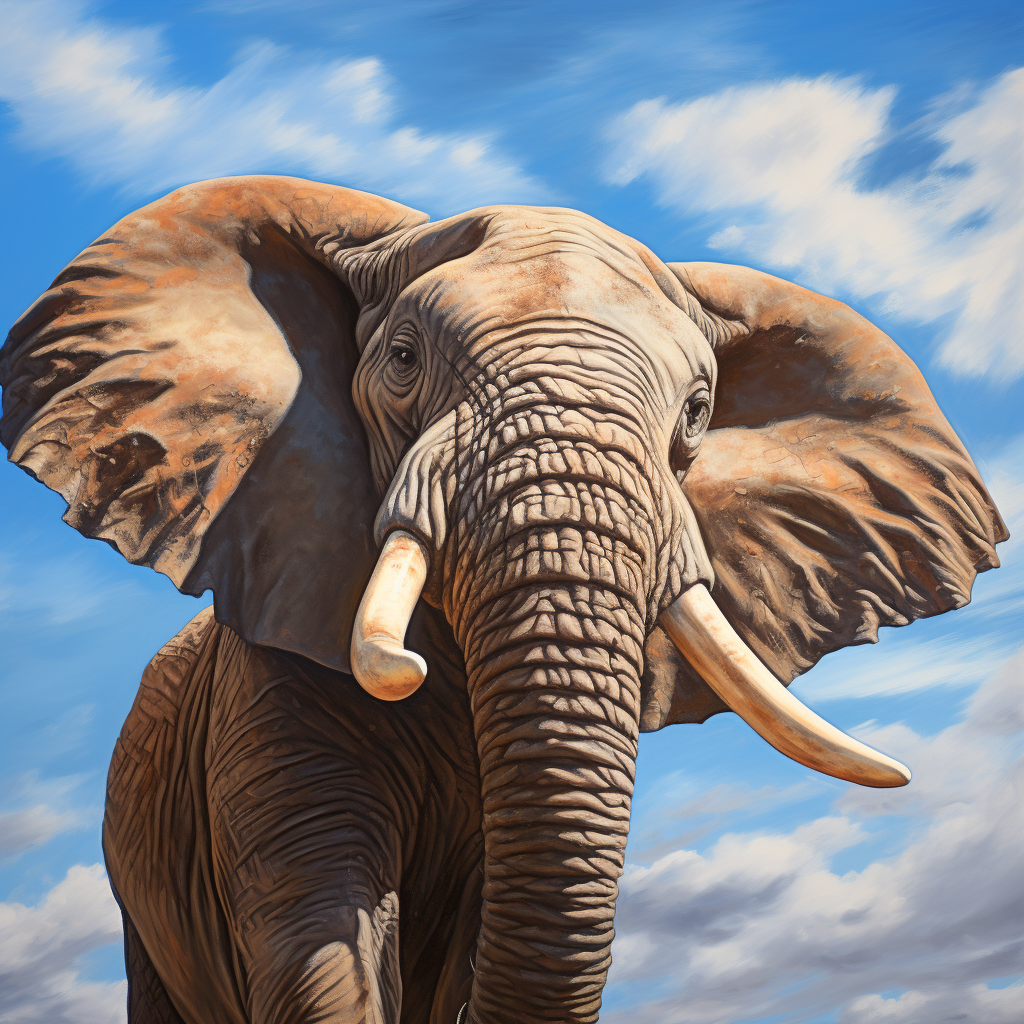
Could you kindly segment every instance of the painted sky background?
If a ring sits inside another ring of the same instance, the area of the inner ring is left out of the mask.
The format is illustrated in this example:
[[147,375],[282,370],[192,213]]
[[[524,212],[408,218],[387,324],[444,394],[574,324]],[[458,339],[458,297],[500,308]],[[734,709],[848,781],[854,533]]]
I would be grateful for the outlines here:
[[[294,174],[379,192],[440,217],[487,203],[517,202],[578,207],[647,244],[664,259],[743,262],[840,297],[881,325],[921,365],[941,406],[975,458],[1014,536],[999,550],[1005,567],[980,578],[968,609],[882,634],[880,644],[830,655],[793,689],[831,720],[911,765],[916,779],[903,791],[866,791],[816,775],[773,752],[732,714],[644,736],[604,1021],[661,1024],[755,1021],[843,1024],[1008,1024],[1024,1017],[1024,873],[1021,869],[1024,640],[1024,387],[1024,15],[1018,2],[703,3],[333,2],[86,3],[12,0],[3,4],[0,43],[3,230],[1,320],[10,325],[75,254],[124,214],[179,185],[208,176],[257,172]],[[0,1023],[109,1024],[124,1019],[119,919],[103,875],[99,830],[108,757],[146,661],[202,604],[60,523],[63,501],[5,463],[0,468],[3,646],[0,841]]]

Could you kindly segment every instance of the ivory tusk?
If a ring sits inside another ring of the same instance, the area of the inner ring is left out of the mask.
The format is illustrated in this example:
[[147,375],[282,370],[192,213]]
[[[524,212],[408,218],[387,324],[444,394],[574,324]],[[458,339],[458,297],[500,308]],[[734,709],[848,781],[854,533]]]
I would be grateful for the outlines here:
[[408,532],[396,529],[387,535],[372,576],[363,594],[356,617],[351,640],[350,659],[352,672],[363,689],[377,698],[392,701],[401,700],[415,691],[423,682],[428,669],[421,655],[404,649],[404,640],[409,621],[425,584],[427,573],[427,554],[421,542]]
[[704,585],[698,583],[684,592],[661,616],[661,624],[675,644],[720,698],[764,739],[783,754],[816,771],[865,786],[882,788],[907,785],[912,775],[904,765],[840,731],[801,703],[765,666],[730,625]]

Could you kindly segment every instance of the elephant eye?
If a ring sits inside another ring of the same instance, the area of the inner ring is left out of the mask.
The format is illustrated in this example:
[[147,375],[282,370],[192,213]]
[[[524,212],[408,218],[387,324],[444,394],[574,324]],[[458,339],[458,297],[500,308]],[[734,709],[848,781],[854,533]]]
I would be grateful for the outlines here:
[[407,340],[401,339],[395,339],[391,344],[385,369],[385,378],[391,390],[397,394],[404,394],[410,389],[417,378],[417,372],[420,362],[416,348]]
[[412,394],[420,377],[421,362],[417,346],[407,335],[393,338],[388,349],[382,372],[383,382],[395,400],[403,400]]
[[710,395],[704,388],[688,398],[684,406],[684,431],[687,441],[693,441],[700,437],[709,422],[711,411]]

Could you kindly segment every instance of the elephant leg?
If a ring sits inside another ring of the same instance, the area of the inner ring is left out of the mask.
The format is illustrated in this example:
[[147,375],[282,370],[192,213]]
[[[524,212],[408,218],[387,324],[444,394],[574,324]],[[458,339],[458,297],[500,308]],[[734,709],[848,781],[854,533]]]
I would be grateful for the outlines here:
[[427,636],[416,636],[421,648],[431,653],[432,676],[419,693],[396,708],[366,696],[351,678],[242,642],[232,631],[215,623],[208,608],[167,644],[148,667],[111,762],[104,835],[108,872],[133,933],[141,937],[127,952],[150,951],[150,970],[135,986],[139,995],[155,973],[188,1024],[261,1024],[266,1021],[382,1021],[388,1024],[451,1024],[467,996],[479,917],[480,858],[478,775],[464,688],[444,681],[456,670],[442,661]]
[[[306,911],[286,912],[275,922],[263,922],[253,927],[248,938],[246,970],[249,980],[249,1011],[252,1024],[374,1024],[397,1024],[401,1000],[397,955],[398,907],[396,895],[388,893],[370,914],[358,900],[344,904],[345,895],[312,920]],[[324,889],[327,879],[306,879]]]
[[186,1024],[173,1005],[132,921],[122,908],[126,973],[128,982],[128,1024]]
[[231,951],[230,927],[212,885],[212,850],[206,803],[205,750],[220,644],[227,631],[213,621],[211,607],[200,613],[160,650],[143,674],[139,690],[115,748],[108,777],[103,846],[109,878],[124,917],[131,1024],[147,1024],[162,1004],[161,990],[187,1024],[248,1024],[244,1000],[244,982]]
[[219,649],[217,698],[212,709],[206,759],[215,884],[233,933],[250,1024],[398,1024],[403,1000],[399,956],[399,901],[403,840],[413,830],[420,803],[413,778],[393,778],[395,759],[384,730],[362,716],[381,713],[375,701],[361,712],[357,696],[344,691],[348,676],[304,671],[300,661],[226,638]]
[[410,1023],[429,1020],[429,1024],[454,1024],[471,997],[476,947],[480,921],[481,893],[483,878],[482,864],[479,859],[476,868],[471,871],[454,913],[445,928],[442,948],[446,954],[433,997],[429,1017],[424,1013],[415,1018],[410,1017]]

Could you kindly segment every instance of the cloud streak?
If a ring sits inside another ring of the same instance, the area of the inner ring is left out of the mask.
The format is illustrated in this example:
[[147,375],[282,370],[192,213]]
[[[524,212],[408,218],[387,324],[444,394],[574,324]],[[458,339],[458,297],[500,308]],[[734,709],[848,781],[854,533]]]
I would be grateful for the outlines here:
[[795,691],[810,702],[901,695],[939,687],[973,687],[998,668],[1008,655],[1008,637],[997,633],[970,638],[955,635],[949,638],[930,638],[923,643],[912,635],[905,640],[901,637],[886,646],[882,657],[872,657],[870,667],[864,652],[858,649],[855,656],[823,663],[813,676],[797,681]]
[[660,202],[687,216],[704,216],[721,225],[708,242],[725,256],[753,260],[781,271],[798,272],[802,281],[822,290],[870,300],[892,315],[923,323],[952,320],[938,350],[939,361],[957,375],[1014,377],[1024,373],[1024,349],[1018,341],[1024,310],[1024,196],[1024,126],[1018,113],[1024,105],[1024,68],[997,77],[964,111],[943,115],[943,104],[922,128],[942,150],[920,178],[904,177],[876,189],[861,186],[863,164],[897,137],[890,115],[895,89],[866,89],[853,80],[800,79],[736,88],[675,105],[660,99],[640,101],[610,124],[605,135],[611,149],[605,168],[606,180],[622,186],[644,175],[651,180]]
[[0,859],[17,856],[31,848],[44,845],[56,836],[65,832],[85,828],[92,824],[91,818],[79,810],[60,812],[44,804],[0,814]]
[[[1024,881],[1019,870],[1019,837],[1024,829],[1024,812],[1018,795],[1024,778],[1024,715],[1020,710],[1020,680],[1024,675],[1024,649],[978,689],[962,721],[929,738],[901,725],[861,731],[865,739],[914,765],[915,781],[904,790],[878,791],[849,787],[828,816],[804,823],[787,834],[726,834],[704,855],[678,848],[647,867],[629,869],[621,881],[611,992],[662,990],[663,996],[601,1017],[610,1024],[703,1024],[779,1014],[779,1021],[798,1021],[840,1007],[843,1024],[932,1021],[936,1006],[957,1005],[966,1019],[1005,1024],[1020,1018],[1024,988],[989,989],[985,982],[1017,971],[1024,947]],[[910,823],[903,848],[851,872],[833,869],[833,859],[872,839],[875,820],[896,815]]]
[[14,902],[0,903],[0,1024],[124,1024],[127,982],[105,983],[85,981],[81,976],[80,958],[96,949],[121,939],[121,919],[101,865],[77,865],[34,907]]
[[998,549],[1003,567],[1001,571],[979,582],[984,594],[984,606],[977,609],[977,613],[987,619],[1007,615],[1020,615],[1024,610],[1024,433],[1013,438],[991,458],[981,465],[994,500],[1001,512],[1010,532],[1010,539]]
[[544,188],[498,151],[490,136],[429,133],[397,122],[391,82],[381,62],[371,57],[349,60],[312,60],[266,42],[256,42],[240,53],[229,72],[207,88],[167,84],[157,72],[168,63],[157,31],[150,29],[126,30],[86,16],[81,5],[57,0],[8,3],[5,13],[0,92],[20,125],[16,136],[24,146],[46,155],[66,158],[95,185],[114,184],[131,193],[153,193],[201,178],[257,172],[298,174],[379,191],[406,201],[436,204],[446,213],[486,203],[524,201],[544,197]]

